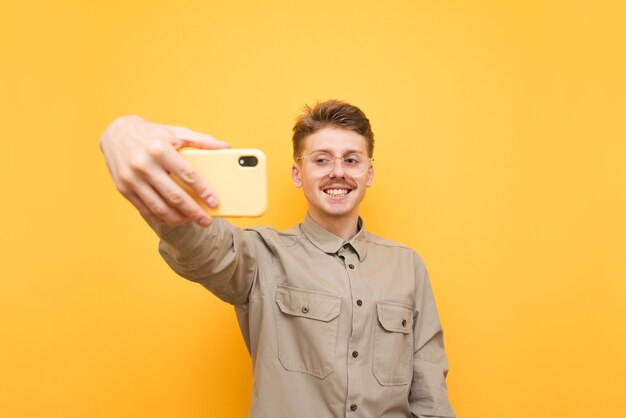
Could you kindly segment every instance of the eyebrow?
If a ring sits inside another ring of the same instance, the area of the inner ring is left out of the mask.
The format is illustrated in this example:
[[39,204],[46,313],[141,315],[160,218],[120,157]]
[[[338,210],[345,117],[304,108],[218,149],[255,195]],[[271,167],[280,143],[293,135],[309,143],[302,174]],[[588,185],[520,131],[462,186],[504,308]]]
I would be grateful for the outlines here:
[[[325,153],[333,155],[335,154],[330,150],[328,149],[318,149],[316,150],[311,151],[311,154],[316,153]],[[359,150],[346,150],[343,154],[343,155],[354,154],[359,154],[364,155],[364,153]]]

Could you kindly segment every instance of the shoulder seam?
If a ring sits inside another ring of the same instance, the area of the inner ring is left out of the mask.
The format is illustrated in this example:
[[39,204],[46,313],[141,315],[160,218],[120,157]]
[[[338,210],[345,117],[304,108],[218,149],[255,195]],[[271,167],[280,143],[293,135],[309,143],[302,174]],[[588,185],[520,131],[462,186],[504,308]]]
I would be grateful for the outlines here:
[[371,243],[378,246],[390,247],[397,248],[401,248],[413,251],[413,249],[403,244],[385,240],[387,242],[381,242],[368,239],[366,242]]
[[305,239],[307,238],[301,235],[286,235],[293,238],[294,238],[293,242],[289,244],[285,244],[286,247],[290,247],[296,245],[300,240]]

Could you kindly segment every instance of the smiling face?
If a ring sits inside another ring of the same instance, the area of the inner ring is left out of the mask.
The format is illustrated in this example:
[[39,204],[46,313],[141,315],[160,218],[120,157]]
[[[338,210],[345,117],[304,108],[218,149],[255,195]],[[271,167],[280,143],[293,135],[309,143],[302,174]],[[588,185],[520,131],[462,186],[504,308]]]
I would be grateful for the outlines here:
[[371,164],[364,174],[358,177],[351,177],[345,173],[342,163],[341,158],[353,156],[363,159],[368,159],[368,145],[366,139],[359,134],[351,130],[329,126],[312,134],[305,139],[301,157],[305,157],[317,152],[324,151],[336,158],[333,170],[328,174],[324,175],[315,170],[306,159],[300,160],[292,166],[292,178],[296,187],[302,187],[307,200],[309,215],[319,224],[323,226],[343,222],[356,225],[358,217],[360,202],[364,199],[366,188],[372,185],[374,172]]

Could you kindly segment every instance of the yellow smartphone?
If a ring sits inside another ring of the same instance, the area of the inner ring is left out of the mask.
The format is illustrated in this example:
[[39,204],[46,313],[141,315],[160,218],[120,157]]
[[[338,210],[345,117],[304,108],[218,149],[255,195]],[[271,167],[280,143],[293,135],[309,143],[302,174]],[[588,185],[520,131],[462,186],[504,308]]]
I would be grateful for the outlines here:
[[266,158],[263,152],[257,149],[228,149],[208,150],[189,148],[182,148],[180,153],[204,178],[216,194],[220,202],[218,207],[212,209],[207,205],[189,188],[177,180],[180,185],[206,210],[209,215],[217,217],[259,217],[267,210],[267,169]]

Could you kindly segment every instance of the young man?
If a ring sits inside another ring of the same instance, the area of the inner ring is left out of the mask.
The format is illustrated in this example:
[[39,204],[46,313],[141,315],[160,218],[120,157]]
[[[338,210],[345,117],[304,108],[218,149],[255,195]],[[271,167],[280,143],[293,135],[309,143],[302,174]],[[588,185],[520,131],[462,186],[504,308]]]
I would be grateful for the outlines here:
[[282,233],[264,226],[243,230],[222,219],[211,219],[168,177],[171,172],[192,187],[209,205],[216,206],[217,200],[209,188],[175,151],[183,145],[211,148],[222,148],[228,144],[183,128],[151,124],[136,117],[124,117],[111,124],[103,136],[101,146],[118,190],[133,203],[160,237],[160,254],[178,274],[203,285],[219,298],[235,306],[242,334],[251,355],[255,375],[250,416],[254,418],[289,418],[366,417],[370,418],[455,417],[448,401],[446,382],[447,365],[442,331],[429,279],[422,259],[413,250],[365,231],[358,208],[374,178],[372,161],[374,137],[365,114],[356,107],[340,101],[327,101],[307,109],[296,121],[293,138],[294,158],[291,175],[295,186],[303,189],[309,210],[302,223]]

